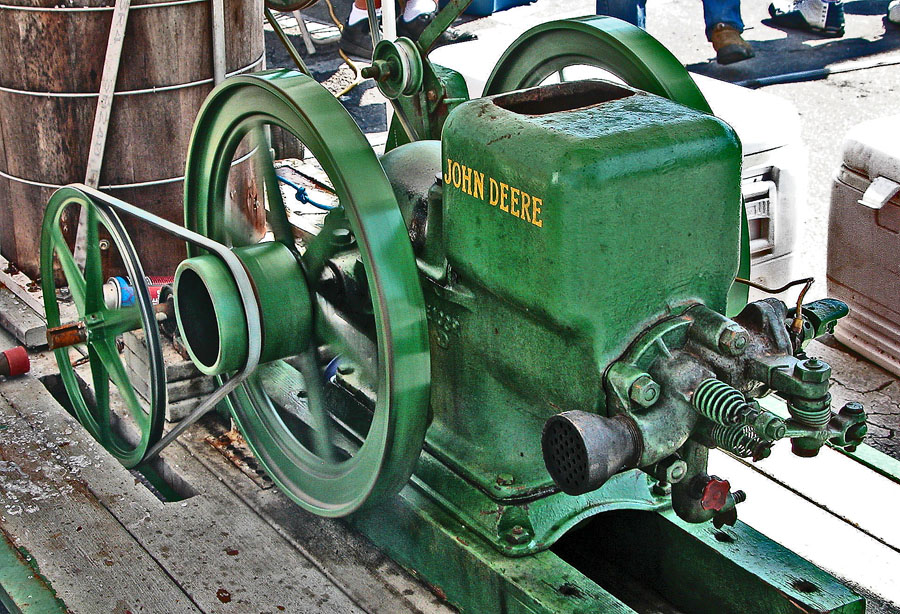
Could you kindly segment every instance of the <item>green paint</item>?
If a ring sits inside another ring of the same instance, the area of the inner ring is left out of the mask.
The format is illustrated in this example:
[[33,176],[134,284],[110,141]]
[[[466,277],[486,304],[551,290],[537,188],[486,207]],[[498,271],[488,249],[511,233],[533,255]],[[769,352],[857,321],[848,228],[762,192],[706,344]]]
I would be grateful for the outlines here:
[[[233,416],[256,456],[281,488],[298,504],[321,515],[345,515],[367,502],[395,493],[409,478],[423,443],[426,425],[430,370],[423,300],[404,223],[391,188],[367,140],[339,102],[324,87],[300,73],[280,70],[230,79],[218,87],[205,102],[196,121],[188,155],[185,183],[185,226],[220,242],[240,247],[249,240],[227,224],[226,188],[231,161],[243,136],[266,125],[276,125],[301,140],[321,165],[342,205],[328,215],[323,230],[300,257],[313,309],[313,333],[317,343],[328,343],[339,349],[345,345],[329,327],[317,298],[327,291],[322,273],[329,259],[349,249],[340,238],[351,237],[365,274],[368,312],[355,316],[381,355],[376,371],[378,398],[364,444],[348,459],[336,447],[334,428],[316,391],[322,376],[314,364],[293,375],[305,382],[317,439],[313,446],[298,436],[276,411],[259,375],[252,377],[231,396]],[[295,251],[295,241],[277,185],[267,186],[269,222],[276,241]],[[263,305],[263,320],[278,316],[281,307]],[[261,170],[268,183],[272,183],[274,172],[269,160]],[[189,247],[189,255],[197,256],[197,250]]]
[[31,554],[23,548],[15,548],[4,532],[0,530],[0,603],[13,614],[68,614],[69,610],[57,595],[48,581],[40,572],[37,562]]
[[[89,361],[94,398],[90,401],[83,396],[66,347],[54,351],[63,383],[79,422],[114,456],[127,467],[135,467],[162,433],[166,395],[158,327],[147,288],[144,284],[134,284],[137,305],[111,311],[105,306],[102,287],[105,280],[102,269],[98,230],[102,225],[111,238],[132,280],[145,278],[139,259],[118,217],[101,215],[89,196],[75,187],[65,187],[55,191],[47,205],[42,226],[41,247],[41,282],[48,329],[62,325],[56,297],[57,265],[66,282],[81,320],[87,328],[86,348]],[[151,399],[148,405],[139,400],[119,354],[116,337],[127,330],[142,329],[147,340],[152,368],[150,380]],[[86,257],[83,272],[76,262],[61,229],[61,220],[69,207],[86,208]],[[110,409],[110,384],[117,388],[119,395],[140,433],[140,440],[135,446],[112,428]]]

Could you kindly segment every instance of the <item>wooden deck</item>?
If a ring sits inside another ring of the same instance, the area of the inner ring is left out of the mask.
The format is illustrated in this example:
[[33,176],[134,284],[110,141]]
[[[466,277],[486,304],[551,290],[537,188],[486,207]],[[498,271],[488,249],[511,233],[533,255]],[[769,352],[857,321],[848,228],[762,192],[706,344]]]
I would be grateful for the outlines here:
[[197,493],[181,501],[164,502],[110,456],[61,408],[37,379],[28,376],[0,383],[0,494],[0,528],[18,550],[29,553],[43,577],[72,612],[140,613],[221,612],[312,612],[350,614],[360,612],[449,612],[433,594],[359,537],[338,522],[308,516],[273,488],[261,488],[203,440],[209,431],[199,427],[164,454],[165,468],[184,481],[180,489]]
[[[35,578],[49,586],[72,613],[202,612],[419,613],[453,612],[427,588],[340,521],[318,518],[298,508],[249,465],[232,462],[208,441],[223,434],[228,425],[214,420],[202,421],[164,452],[159,469],[183,499],[165,502],[101,448],[57,402],[34,375],[0,381],[0,531]],[[826,449],[817,459],[796,459],[784,447],[771,458],[752,467],[723,454],[712,455],[712,470],[749,493],[739,512],[744,521],[850,584],[869,599],[869,613],[900,613],[900,533],[893,515],[900,506],[900,484],[839,453]],[[36,375],[56,370],[48,353],[33,355]],[[49,613],[47,602],[37,602],[25,612]],[[0,556],[0,583],[5,584],[8,570]],[[0,349],[10,345],[0,330]]]

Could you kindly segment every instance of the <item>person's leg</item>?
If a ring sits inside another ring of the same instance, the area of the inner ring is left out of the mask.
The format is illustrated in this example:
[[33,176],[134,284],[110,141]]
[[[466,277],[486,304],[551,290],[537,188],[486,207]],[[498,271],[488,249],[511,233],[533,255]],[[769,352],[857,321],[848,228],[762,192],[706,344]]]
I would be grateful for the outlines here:
[[[424,30],[433,20],[437,13],[438,7],[436,0],[407,0],[402,16],[397,22],[397,36],[406,37],[416,41]],[[472,40],[478,37],[474,34],[455,28],[449,27],[437,39],[436,46],[444,45]]]
[[740,0],[703,0],[704,18],[707,38],[711,41],[711,35],[714,28],[719,24],[724,24],[736,30],[739,34],[743,32],[744,26],[740,12]]
[[[366,0],[354,0],[350,13],[342,28],[339,48],[346,54],[368,59],[372,57],[372,43],[368,19],[368,14]],[[374,0],[377,13],[380,15],[381,0]]]
[[[353,25],[368,17],[367,6],[366,0],[354,0],[347,22],[349,25]],[[381,0],[375,0],[376,11],[380,14]]]
[[596,14],[609,16],[621,19],[642,28],[646,28],[646,0],[596,0]]
[[712,44],[716,53],[717,62],[721,64],[729,64],[750,58],[754,56],[753,48],[741,37],[744,27],[740,12],[740,0],[703,0],[705,29],[707,37]]

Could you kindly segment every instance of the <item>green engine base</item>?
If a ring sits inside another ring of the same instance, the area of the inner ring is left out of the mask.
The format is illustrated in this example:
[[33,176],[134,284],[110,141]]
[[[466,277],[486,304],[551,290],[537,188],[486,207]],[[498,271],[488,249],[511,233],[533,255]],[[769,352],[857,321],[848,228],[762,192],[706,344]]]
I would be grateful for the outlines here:
[[504,555],[448,514],[442,497],[413,476],[411,483],[397,496],[382,505],[353,514],[347,520],[387,554],[431,586],[435,593],[465,613],[531,614],[632,613],[647,611],[730,614],[757,612],[793,614],[800,612],[855,614],[865,612],[865,600],[840,583],[837,579],[742,522],[719,531],[709,523],[694,525],[682,521],[671,511],[617,511],[597,515],[562,539],[552,549],[516,559]]

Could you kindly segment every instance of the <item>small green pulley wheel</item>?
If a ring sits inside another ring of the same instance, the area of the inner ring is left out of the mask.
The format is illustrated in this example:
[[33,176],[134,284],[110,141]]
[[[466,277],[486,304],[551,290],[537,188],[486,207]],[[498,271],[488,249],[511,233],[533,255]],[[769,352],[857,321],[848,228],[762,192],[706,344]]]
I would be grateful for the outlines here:
[[[645,31],[629,23],[607,16],[590,16],[544,23],[528,30],[509,46],[495,66],[485,85],[483,97],[541,85],[565,69],[578,66],[598,68],[615,76],[631,87],[664,97],[701,112],[713,114],[709,104],[683,65],[658,41]],[[749,230],[746,212],[742,207],[741,257],[737,277],[747,278],[750,270]],[[747,286],[734,282],[729,293],[726,315],[735,316],[746,306],[749,294]]]
[[[165,374],[157,322],[141,263],[120,219],[114,212],[99,209],[87,195],[75,188],[65,187],[54,192],[47,206],[42,226],[41,247],[41,282],[49,336],[62,324],[57,300],[54,261],[58,262],[80,320],[66,327],[86,346],[93,396],[83,394],[67,346],[54,349],[63,384],[79,421],[95,439],[124,465],[130,468],[140,463],[148,449],[159,440],[162,432],[166,399]],[[135,292],[134,305],[115,309],[108,308],[104,302],[99,225],[105,228],[124,265]],[[127,331],[142,329],[149,359],[149,403],[145,405],[139,399],[119,354],[116,338]],[[60,224],[65,211],[72,206],[82,207],[86,213],[86,253],[83,274],[64,238]],[[110,381],[118,391],[117,398],[111,395]],[[125,411],[120,417],[115,410],[121,405]]]
[[[210,94],[196,121],[189,150],[185,182],[186,225],[190,229],[244,253],[257,240],[244,232],[230,206],[227,184],[233,159],[243,138],[256,138],[256,170],[264,186],[269,231],[265,236],[294,252],[295,266],[279,269],[279,279],[292,279],[308,288],[312,323],[304,327],[312,341],[306,350],[262,364],[229,398],[231,414],[255,455],[279,487],[302,507],[322,516],[342,516],[396,493],[408,481],[422,448],[428,417],[430,359],[423,297],[409,237],[389,181],[366,138],[334,96],[312,79],[297,72],[283,70],[229,79]],[[340,205],[326,214],[322,230],[306,242],[305,249],[298,246],[267,146],[258,140],[267,127],[275,127],[301,141],[327,175],[327,188]],[[260,301],[263,332],[278,322],[281,335],[293,335],[283,309],[269,309]],[[355,284],[352,294],[345,286],[335,295],[336,261]],[[356,381],[355,396],[332,382],[337,363],[344,382]],[[364,389],[372,393],[366,402],[359,402]]]

